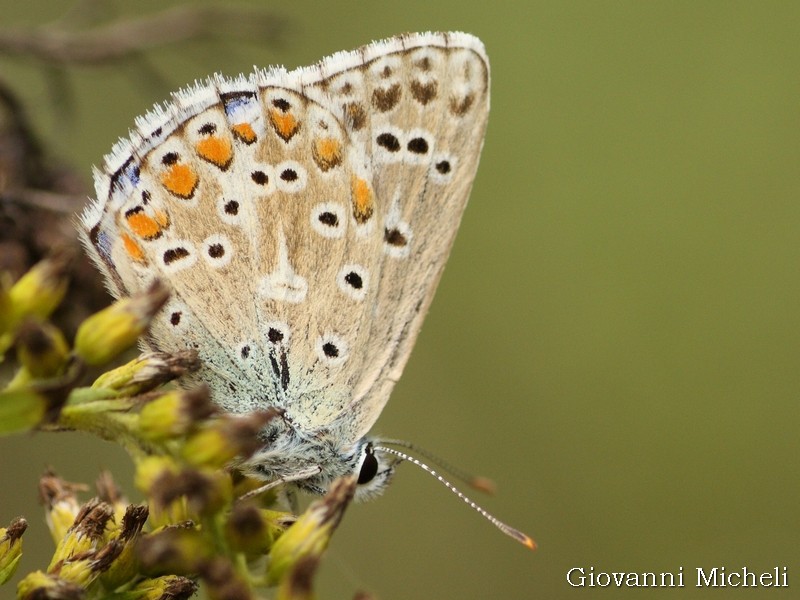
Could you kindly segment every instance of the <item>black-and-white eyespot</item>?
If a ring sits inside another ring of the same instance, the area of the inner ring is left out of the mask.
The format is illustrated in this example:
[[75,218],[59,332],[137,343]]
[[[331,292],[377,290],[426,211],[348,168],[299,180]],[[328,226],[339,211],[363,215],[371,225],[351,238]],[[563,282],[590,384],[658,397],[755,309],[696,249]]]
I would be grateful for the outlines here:
[[396,221],[392,222],[387,222],[384,229],[384,252],[389,256],[393,258],[404,258],[408,256],[410,252],[412,233],[410,226],[405,221]]
[[233,257],[234,251],[234,247],[229,238],[222,234],[213,234],[204,240],[202,248],[202,253],[203,257],[209,265],[215,268],[220,268],[228,265]]
[[317,338],[316,344],[316,351],[319,358],[322,363],[332,366],[336,366],[341,364],[346,361],[349,355],[349,350],[346,341],[338,335],[331,333],[327,333]]
[[267,172],[263,170],[257,169],[251,172],[251,177],[252,181],[258,185],[263,186],[269,184],[269,176]]
[[369,273],[365,267],[355,264],[346,264],[339,272],[337,276],[337,283],[339,288],[345,295],[354,300],[361,301],[366,297],[369,287]]
[[278,321],[271,322],[268,322],[263,325],[263,334],[269,347],[275,347],[288,348],[291,335],[291,330],[286,322]]
[[457,165],[457,157],[448,153],[438,153],[433,156],[430,167],[430,179],[434,182],[440,184],[449,183],[452,179],[454,171]]
[[273,193],[277,189],[278,185],[275,167],[269,164],[263,163],[256,163],[249,168],[249,182],[248,191],[258,195],[265,195]]
[[319,234],[327,238],[341,238],[345,233],[347,222],[347,214],[343,205],[333,202],[323,202],[313,207],[310,213],[310,222],[313,229]]
[[429,164],[434,150],[434,137],[427,131],[420,129],[414,129],[406,133],[404,149],[404,158],[407,163],[414,164]]
[[197,259],[196,251],[193,244],[185,240],[171,240],[167,243],[160,244],[158,255],[164,268],[168,272],[176,272],[194,265]]
[[407,150],[415,154],[427,154],[429,150],[429,145],[427,141],[424,137],[416,137],[410,139],[407,144]]
[[396,127],[386,126],[382,126],[374,131],[372,143],[373,149],[373,156],[376,161],[384,163],[392,163],[402,161],[406,152],[407,136],[402,130]]
[[307,181],[307,173],[305,168],[299,163],[295,161],[284,161],[275,166],[275,171],[277,179],[276,185],[279,190],[289,193],[297,193],[305,188]]
[[217,200],[217,214],[223,222],[232,225],[242,225],[242,215],[243,207],[241,202],[238,198],[222,197]]
[[401,151],[401,145],[399,139],[393,134],[389,132],[378,133],[376,137],[376,144],[386,151],[394,153]]
[[180,301],[174,300],[170,300],[161,313],[164,324],[172,333],[178,333],[185,332],[190,325],[192,318],[191,312],[187,305]]

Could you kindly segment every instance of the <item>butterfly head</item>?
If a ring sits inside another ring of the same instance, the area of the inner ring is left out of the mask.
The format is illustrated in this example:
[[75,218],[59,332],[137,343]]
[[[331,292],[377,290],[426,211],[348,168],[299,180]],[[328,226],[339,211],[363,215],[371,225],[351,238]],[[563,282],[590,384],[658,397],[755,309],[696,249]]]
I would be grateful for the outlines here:
[[327,438],[312,440],[301,436],[283,419],[276,419],[261,433],[265,443],[263,450],[257,453],[248,461],[247,470],[251,471],[256,477],[267,481],[289,483],[310,494],[324,495],[336,479],[343,476],[354,475],[358,481],[354,499],[358,501],[373,499],[381,495],[388,486],[394,474],[396,467],[403,459],[384,451],[376,445],[377,441],[368,437],[361,438],[348,448],[336,448]]
[[359,441],[357,448],[353,472],[358,477],[355,495],[356,500],[370,500],[382,494],[390,483],[397,465],[401,460],[376,448],[372,440],[366,438]]

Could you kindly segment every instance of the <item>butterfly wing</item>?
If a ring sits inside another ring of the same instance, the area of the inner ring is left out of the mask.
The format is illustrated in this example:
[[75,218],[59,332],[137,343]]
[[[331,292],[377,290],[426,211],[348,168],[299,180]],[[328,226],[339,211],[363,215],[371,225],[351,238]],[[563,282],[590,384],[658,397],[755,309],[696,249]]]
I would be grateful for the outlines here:
[[234,413],[272,406],[283,407],[297,430],[312,432],[337,424],[344,445],[365,434],[378,416],[407,359],[449,252],[475,174],[488,112],[488,65],[480,41],[464,34],[422,34],[394,38],[351,53],[338,53],[317,65],[291,72],[273,70],[234,80],[219,78],[175,95],[172,102],[140,119],[130,137],[117,145],[95,176],[98,199],[82,216],[84,242],[118,297],[142,289],[155,277],[169,282],[174,294],[151,329],[150,346],[166,351],[195,347],[204,365],[192,378],[209,383],[215,401]]
[[368,336],[370,353],[356,368],[361,372],[348,411],[355,415],[353,438],[361,437],[373,426],[406,363],[438,284],[472,187],[485,134],[489,107],[489,67],[483,44],[473,36],[460,33],[411,34],[368,46],[356,53],[332,56],[321,64],[322,77],[309,96],[323,98],[344,111],[346,127],[353,140],[365,150],[373,171],[373,184],[382,222],[378,223],[383,249],[377,269],[377,298]]

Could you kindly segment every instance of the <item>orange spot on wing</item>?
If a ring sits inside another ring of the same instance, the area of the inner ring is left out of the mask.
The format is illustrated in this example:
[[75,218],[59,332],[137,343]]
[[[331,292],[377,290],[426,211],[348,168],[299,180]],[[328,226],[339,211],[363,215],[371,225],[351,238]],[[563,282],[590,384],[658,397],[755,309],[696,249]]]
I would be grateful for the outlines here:
[[200,139],[196,145],[196,151],[200,157],[209,162],[224,170],[228,167],[233,157],[232,145],[229,139],[220,137],[212,134],[211,136]]
[[161,177],[161,181],[165,188],[171,193],[182,198],[187,199],[192,197],[196,188],[198,181],[198,176],[188,165],[181,163],[176,163],[169,166],[167,170],[162,173]]
[[342,159],[341,145],[338,139],[327,137],[325,138],[319,138],[315,140],[312,150],[312,155],[316,163],[322,171],[326,171],[340,164]]
[[246,144],[251,144],[256,141],[257,137],[255,132],[250,124],[246,122],[239,123],[232,126],[232,130],[235,136]]
[[169,215],[165,212],[160,210],[155,212],[155,219],[162,229],[165,229],[169,227],[170,223]]
[[285,113],[278,109],[269,109],[269,118],[271,123],[278,134],[283,140],[287,141],[296,134],[299,129],[300,124],[290,111]]
[[124,247],[129,256],[134,260],[141,263],[145,263],[147,262],[143,251],[141,247],[133,238],[128,235],[123,233],[121,237],[123,242]]
[[353,211],[354,217],[359,224],[365,223],[372,215],[374,211],[374,199],[372,190],[367,181],[361,178],[354,177],[351,184]]
[[156,220],[142,212],[132,214],[126,218],[129,228],[139,237],[149,240],[154,239],[160,236],[162,228]]

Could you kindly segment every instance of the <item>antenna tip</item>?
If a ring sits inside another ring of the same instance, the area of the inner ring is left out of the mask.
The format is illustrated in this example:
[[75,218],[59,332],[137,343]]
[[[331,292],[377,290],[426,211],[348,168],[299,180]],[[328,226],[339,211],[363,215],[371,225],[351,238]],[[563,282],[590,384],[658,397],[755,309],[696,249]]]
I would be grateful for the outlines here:
[[527,536],[524,536],[524,540],[520,540],[526,547],[533,551],[537,549],[537,545],[535,541],[531,538]]
[[496,485],[493,480],[485,477],[479,476],[474,476],[468,483],[472,488],[485,493],[489,495],[494,495],[496,492]]
[[505,524],[500,523],[496,525],[505,533],[525,546],[532,551],[537,549],[537,545],[535,541],[524,533]]

